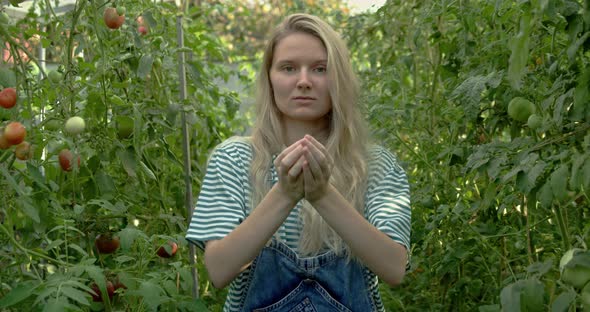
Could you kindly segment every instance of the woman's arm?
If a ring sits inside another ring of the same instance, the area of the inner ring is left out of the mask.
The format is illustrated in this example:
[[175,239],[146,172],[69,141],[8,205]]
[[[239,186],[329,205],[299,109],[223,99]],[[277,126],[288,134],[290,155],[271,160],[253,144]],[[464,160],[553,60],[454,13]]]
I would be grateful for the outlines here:
[[392,286],[396,286],[400,284],[405,274],[405,268],[407,260],[407,251],[405,247],[393,240],[370,223],[359,213],[350,204],[331,184],[327,189],[325,194],[317,200],[311,203],[312,205],[329,225],[330,225],[347,244],[355,256],[362,260],[364,264],[382,280]]
[[291,210],[296,205],[289,197],[284,195],[276,184],[247,218],[229,234],[221,240],[208,241],[205,246],[205,252],[204,257],[205,265],[209,274],[209,278],[215,288],[222,288],[226,286],[243,270],[249,265],[288,216]]
[[303,145],[305,160],[303,167],[305,197],[322,217],[347,244],[353,253],[362,260],[364,264],[380,278],[392,287],[400,284],[405,274],[405,266],[407,262],[407,251],[405,247],[398,243],[382,232],[367,220],[329,183],[333,161],[322,144],[310,136],[306,136]]
[[273,235],[288,216],[297,203],[303,196],[303,178],[301,172],[304,159],[300,142],[296,142],[281,153],[276,159],[274,164],[278,174],[279,181],[271,189],[249,216],[230,233],[220,240],[214,240],[206,242],[204,258],[205,265],[209,274],[209,278],[215,288],[222,288],[227,285],[252,262]]

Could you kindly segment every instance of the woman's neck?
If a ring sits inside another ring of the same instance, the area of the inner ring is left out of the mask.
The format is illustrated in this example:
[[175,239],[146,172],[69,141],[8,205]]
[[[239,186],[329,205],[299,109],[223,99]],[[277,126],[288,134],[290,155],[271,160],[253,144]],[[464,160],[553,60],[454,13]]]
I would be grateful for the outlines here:
[[323,125],[315,124],[311,125],[308,123],[289,123],[283,125],[283,133],[284,135],[283,140],[286,146],[289,146],[295,142],[301,139],[306,135],[310,135],[323,144],[325,144],[329,135],[329,129],[327,125]]

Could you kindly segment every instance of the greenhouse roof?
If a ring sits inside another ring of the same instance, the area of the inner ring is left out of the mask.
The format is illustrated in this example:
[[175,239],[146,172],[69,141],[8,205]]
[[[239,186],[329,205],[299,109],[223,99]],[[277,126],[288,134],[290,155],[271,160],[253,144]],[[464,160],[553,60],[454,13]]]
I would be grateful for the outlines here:
[[[38,15],[41,15],[40,9],[38,5],[38,0],[29,0],[21,2],[18,7],[11,5],[9,1],[5,0],[1,0],[2,4],[6,13],[13,19],[21,19],[26,16],[29,11],[33,8]],[[57,15],[61,15],[73,9],[77,0],[62,0],[58,1],[54,0],[50,0],[49,2],[53,8],[53,10]]]

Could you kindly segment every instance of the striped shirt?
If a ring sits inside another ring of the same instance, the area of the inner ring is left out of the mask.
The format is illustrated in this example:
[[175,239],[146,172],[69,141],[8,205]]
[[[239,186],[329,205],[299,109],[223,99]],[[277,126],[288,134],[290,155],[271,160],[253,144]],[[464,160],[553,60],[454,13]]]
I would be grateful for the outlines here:
[[[222,239],[241,223],[249,214],[252,208],[250,204],[251,185],[249,171],[253,153],[252,148],[246,139],[236,137],[223,142],[211,154],[196,206],[186,236],[187,240],[202,249],[206,241]],[[404,171],[393,154],[382,146],[372,145],[369,151],[369,168],[367,190],[365,197],[365,217],[371,224],[410,251],[410,221],[411,215],[409,185]],[[291,248],[296,250],[302,225],[299,216],[301,201],[291,212],[278,231],[279,238]],[[245,292],[249,269],[245,269],[231,282],[223,311],[239,311],[238,304]],[[371,294],[380,312],[384,310],[378,287],[378,278],[369,270],[365,268],[365,276]],[[277,182],[276,170],[271,165],[271,176],[273,184]]]

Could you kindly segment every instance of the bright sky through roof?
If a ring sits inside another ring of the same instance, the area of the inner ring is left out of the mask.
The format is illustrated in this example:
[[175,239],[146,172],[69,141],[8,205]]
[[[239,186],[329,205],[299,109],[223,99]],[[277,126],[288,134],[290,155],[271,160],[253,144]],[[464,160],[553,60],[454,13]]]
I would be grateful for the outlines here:
[[379,8],[384,4],[385,4],[386,0],[348,0],[349,5],[354,13],[361,12],[365,12],[363,11],[369,10],[372,12],[376,11]]

